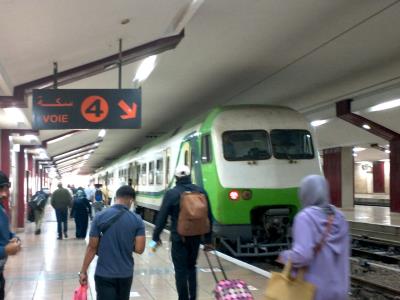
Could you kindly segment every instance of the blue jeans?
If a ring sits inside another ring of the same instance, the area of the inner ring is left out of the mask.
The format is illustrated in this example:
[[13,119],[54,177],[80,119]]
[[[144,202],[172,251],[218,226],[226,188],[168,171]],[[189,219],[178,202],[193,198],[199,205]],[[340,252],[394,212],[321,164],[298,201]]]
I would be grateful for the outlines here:
[[[68,230],[67,219],[68,221],[68,208],[64,208],[66,209],[55,209],[57,222],[58,237],[61,238],[62,238],[62,234],[63,232],[65,236],[66,235]],[[64,227],[62,231],[62,224],[64,225],[63,228]]]

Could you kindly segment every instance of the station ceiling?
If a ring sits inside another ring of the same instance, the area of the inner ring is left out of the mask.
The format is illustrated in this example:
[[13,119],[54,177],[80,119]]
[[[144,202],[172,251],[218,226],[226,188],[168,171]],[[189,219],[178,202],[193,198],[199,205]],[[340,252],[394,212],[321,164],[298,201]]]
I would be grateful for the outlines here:
[[[120,0],[112,1],[44,0],[38,1],[0,0],[0,95],[11,95],[15,86],[52,74],[53,62],[58,62],[60,71],[85,64],[118,52],[118,39],[122,37],[124,50],[164,37],[174,35],[184,29],[185,36],[175,49],[158,55],[156,67],[148,79],[142,83],[143,101],[142,130],[107,130],[107,134],[81,169],[81,173],[89,173],[130,150],[144,145],[154,138],[219,105],[247,103],[282,105],[294,108],[305,114],[309,121],[328,118],[329,122],[316,128],[319,149],[340,146],[367,146],[373,142],[385,146],[387,142],[361,129],[355,127],[335,117],[335,101],[353,97],[353,110],[395,131],[400,132],[400,108],[378,112],[368,112],[371,106],[386,101],[400,98],[400,17],[400,1],[386,0],[340,0],[332,1],[310,0],[295,1],[223,0],[169,0],[167,4],[159,0]],[[96,141],[99,130],[89,130],[76,133],[60,142],[48,145],[48,156],[54,156]],[[117,70],[113,69],[58,88],[118,88]],[[28,98],[28,107],[23,109],[25,120],[17,122],[9,113],[0,108],[0,128],[31,129],[32,102]],[[132,80],[141,61],[139,61],[123,66],[122,88],[133,88]],[[363,159],[387,159],[386,153],[372,149],[359,156]],[[68,131],[40,130],[39,135],[41,142]]]

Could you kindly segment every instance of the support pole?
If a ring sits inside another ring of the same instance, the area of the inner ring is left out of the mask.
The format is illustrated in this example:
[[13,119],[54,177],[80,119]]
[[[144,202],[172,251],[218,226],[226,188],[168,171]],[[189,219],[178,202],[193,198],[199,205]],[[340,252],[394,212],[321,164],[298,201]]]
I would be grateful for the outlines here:
[[53,62],[53,69],[54,81],[53,85],[54,89],[57,89],[58,87],[58,77],[57,79],[58,73],[58,64],[57,62]]
[[121,89],[122,87],[122,39],[119,39],[119,55],[118,72],[118,88]]

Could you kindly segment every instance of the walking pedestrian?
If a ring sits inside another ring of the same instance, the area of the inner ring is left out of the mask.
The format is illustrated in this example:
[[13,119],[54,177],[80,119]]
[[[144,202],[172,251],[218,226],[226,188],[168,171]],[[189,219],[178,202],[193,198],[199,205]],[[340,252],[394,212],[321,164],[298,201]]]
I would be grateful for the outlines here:
[[292,249],[282,252],[279,259],[281,262],[286,263],[289,258],[294,268],[306,268],[305,279],[316,286],[316,300],[343,300],[348,299],[349,283],[349,256],[350,252],[349,245],[349,231],[348,224],[343,214],[334,206],[330,204],[329,189],[328,184],[324,177],[319,175],[310,175],[303,179],[300,189],[299,195],[303,208],[295,217],[293,229],[293,242]]
[[21,241],[14,233],[10,231],[9,225],[9,221],[8,216],[4,208],[5,204],[9,199],[9,191],[11,184],[9,180],[7,175],[0,171],[0,300],[4,300],[5,294],[5,281],[3,273],[6,262],[8,256],[12,255],[16,255],[21,249]]
[[56,213],[57,223],[58,239],[61,240],[63,239],[63,232],[66,239],[68,236],[68,208],[72,206],[72,198],[70,193],[67,189],[63,188],[62,183],[58,183],[58,189],[52,194],[51,199],[51,204],[55,210]]
[[75,233],[77,239],[83,239],[86,237],[88,225],[88,218],[92,219],[91,205],[86,197],[86,193],[80,186],[77,190],[73,203],[70,215],[74,218],[76,226],[76,235]]
[[[171,218],[171,235],[172,247],[171,251],[175,272],[175,278],[178,295],[180,300],[196,299],[197,295],[197,281],[196,266],[197,258],[202,237],[201,235],[185,236],[178,233],[178,219],[181,209],[180,201],[182,193],[189,192],[199,193],[205,197],[207,203],[207,207],[209,207],[209,201],[207,193],[204,189],[192,183],[189,166],[182,165],[177,167],[175,172],[176,186],[165,193],[159,213],[156,220],[156,225],[153,233],[152,242],[150,242],[150,247],[154,247],[160,243],[160,235],[166,224],[169,215]],[[204,241],[206,249],[212,248],[211,241],[211,213],[209,208],[204,217],[208,219],[209,226],[207,232],[204,236]]]
[[89,242],[79,276],[79,280],[82,285],[87,284],[88,280],[87,270],[95,255],[98,254],[98,258],[95,273],[95,281],[97,296],[97,300],[128,300],[130,296],[130,292],[133,276],[134,263],[132,252],[142,254],[145,247],[145,229],[144,224],[140,216],[134,213],[129,210],[136,196],[135,192],[130,186],[124,185],[117,190],[115,204],[109,208],[95,215],[94,219],[91,226]]

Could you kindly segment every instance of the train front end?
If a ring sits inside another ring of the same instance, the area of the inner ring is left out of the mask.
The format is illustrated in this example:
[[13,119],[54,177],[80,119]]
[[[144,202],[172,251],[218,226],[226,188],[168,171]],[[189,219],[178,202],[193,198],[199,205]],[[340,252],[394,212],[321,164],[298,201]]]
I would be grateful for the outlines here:
[[214,231],[226,247],[236,256],[263,256],[274,255],[288,246],[291,224],[294,216],[300,208],[298,196],[298,187],[301,179],[310,174],[321,174],[318,156],[308,123],[301,114],[290,109],[278,107],[256,106],[238,106],[221,109],[210,122],[209,131],[214,159],[208,164],[202,164],[204,185],[210,196],[214,222]]

